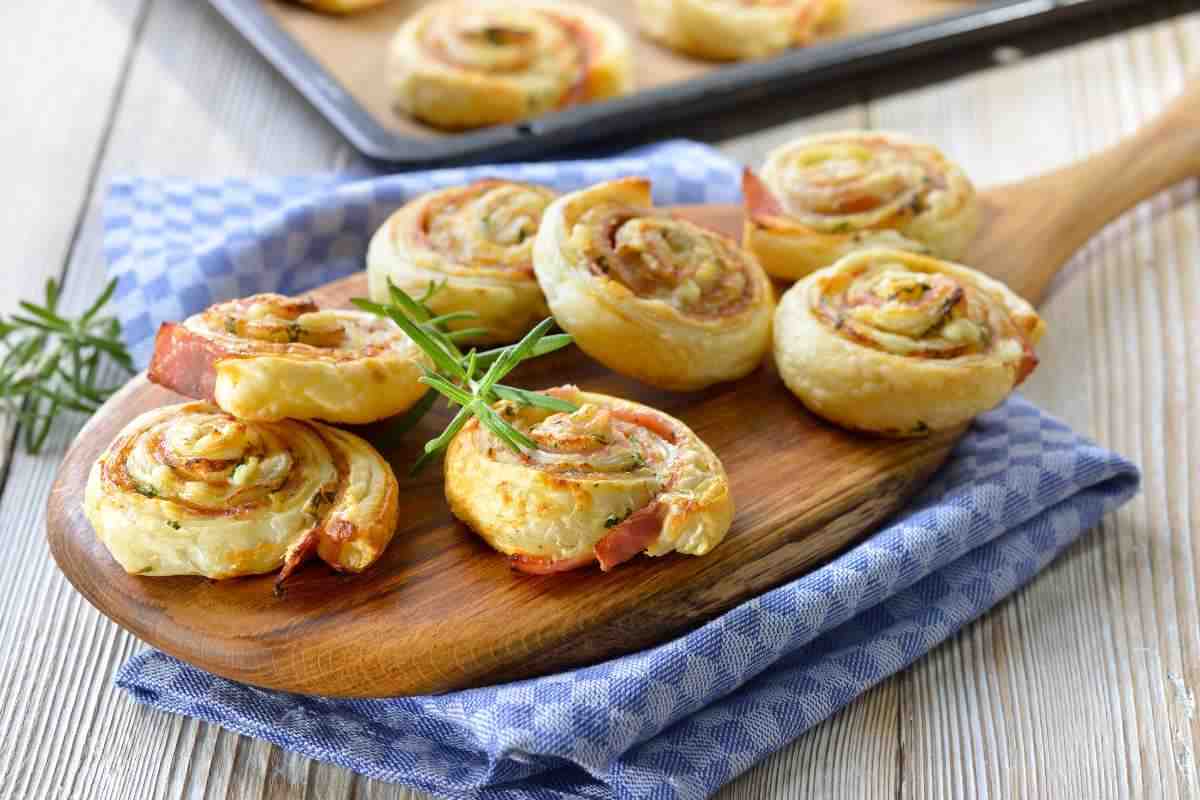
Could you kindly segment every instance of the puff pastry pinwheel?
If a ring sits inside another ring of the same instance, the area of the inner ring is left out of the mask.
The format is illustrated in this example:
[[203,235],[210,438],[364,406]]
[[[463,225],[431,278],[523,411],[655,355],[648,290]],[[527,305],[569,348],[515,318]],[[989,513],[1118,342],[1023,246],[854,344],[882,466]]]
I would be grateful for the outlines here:
[[735,511],[724,467],[713,453],[687,426],[667,414],[636,403],[567,386],[546,392],[578,407],[572,414],[502,401],[493,408],[502,418],[537,444],[537,448],[519,452],[509,448],[473,418],[452,440],[445,459],[445,489],[451,510],[498,551],[509,555],[515,569],[533,573],[561,572],[597,562],[604,571],[643,552],[655,556],[675,551],[695,555],[705,555],[723,539]]
[[210,401],[240,419],[272,422],[287,418],[361,424],[379,420],[407,410],[422,397],[427,387],[418,382],[427,359],[395,324],[362,311],[340,309],[320,310],[312,301],[273,294],[260,294],[215,305],[179,324],[169,322],[160,327],[148,373],[150,380],[186,396]]
[[1033,371],[1039,361],[1032,350],[1045,331],[1044,323],[1029,304],[1000,283],[967,267],[904,251],[879,248],[856,252],[796,283],[781,299],[775,319],[775,355],[779,373],[788,386],[812,412],[846,428],[890,436],[915,436],[956,426],[995,406]]
[[438,315],[468,311],[477,316],[473,319],[448,323],[451,329],[485,327],[489,333],[468,339],[479,342],[508,342],[519,338],[550,313],[533,272],[532,247],[544,210],[557,194],[543,187],[501,180],[482,180],[468,185],[445,189],[418,197],[394,213],[374,235],[366,256],[371,298],[381,303],[389,300],[388,281],[415,296],[433,282],[441,286],[425,303]]
[[389,465],[367,442],[352,434],[315,422],[258,423],[235,419],[209,403],[192,402],[153,409],[132,420],[93,465],[85,491],[84,510],[99,539],[127,572],[150,576],[197,575],[218,578],[267,573],[281,569],[280,582],[312,553],[336,569],[357,572],[374,563],[394,535],[398,517],[398,485]]
[[649,37],[673,49],[698,57],[719,60],[742,60],[766,57],[792,47],[808,43],[820,28],[836,24],[843,15],[845,0],[636,0],[640,26]]
[[366,10],[384,4],[390,0],[294,0],[292,1],[319,11],[335,14],[347,14]]
[[466,129],[527,119],[570,106],[624,94],[633,86],[631,45],[625,32],[613,20],[589,8],[571,3],[529,0],[507,3],[452,0],[424,6],[403,24],[392,41],[388,67],[391,90],[398,108],[416,118],[443,129]]
[[933,147],[899,134],[849,131],[804,138],[778,148],[767,157],[760,179],[747,169],[742,186],[747,211],[742,243],[773,277],[795,280],[830,264],[851,251],[870,246],[883,246],[919,252],[950,260],[960,259],[977,231],[981,217],[974,187],[961,169]]
[[769,279],[757,263],[728,238],[651,206],[650,182],[642,178],[628,178],[601,184],[561,197],[547,209],[534,246],[534,268],[555,319],[585,352],[614,370],[665,389],[692,390],[744,376],[758,366],[770,345],[770,328],[775,296]]

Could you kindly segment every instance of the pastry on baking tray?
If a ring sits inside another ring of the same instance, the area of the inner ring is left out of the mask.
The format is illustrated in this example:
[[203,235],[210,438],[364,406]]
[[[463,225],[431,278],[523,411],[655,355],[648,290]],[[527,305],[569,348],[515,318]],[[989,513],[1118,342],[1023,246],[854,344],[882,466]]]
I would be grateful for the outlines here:
[[744,376],[758,366],[770,345],[770,328],[775,299],[770,281],[759,265],[727,237],[652,207],[650,182],[643,178],[627,178],[597,185],[559,198],[547,210],[534,247],[534,268],[555,319],[583,351],[614,370],[665,389],[692,390]]
[[419,400],[427,388],[419,382],[425,356],[394,323],[362,311],[341,309],[321,310],[310,300],[271,294],[260,294],[215,305],[179,324],[169,322],[160,327],[148,373],[150,380],[186,396],[210,401],[238,418],[268,422],[289,418],[361,424],[402,413]]
[[761,180],[747,169],[742,186],[746,207],[743,244],[772,276],[794,280],[833,262],[855,249],[871,246],[893,247],[951,260],[961,259],[979,226],[980,212],[974,188],[962,170],[934,147],[899,134],[853,131],[805,137],[772,151],[763,166]]
[[900,250],[878,248],[856,252],[794,284],[781,298],[774,325],[776,364],[785,383],[812,412],[846,428],[890,436],[913,436],[956,426],[999,404],[1039,363],[1033,349],[1046,328],[1032,306],[1002,284],[964,266]]
[[208,403],[193,402],[152,409],[131,421],[93,465],[85,492],[84,511],[99,538],[127,572],[144,575],[201,575],[216,579],[280,571],[281,581],[312,553],[336,569],[357,572],[373,564],[392,538],[398,519],[398,485],[390,467],[362,438],[319,423],[294,421],[256,423],[236,419]]
[[489,334],[473,338],[478,342],[508,342],[519,338],[550,313],[532,267],[532,247],[544,210],[557,194],[543,187],[501,180],[483,180],[467,185],[435,191],[416,198],[394,213],[374,235],[366,257],[371,298],[381,303],[389,300],[388,280],[411,295],[420,295],[431,282],[442,285],[425,303],[438,315],[469,310],[478,317],[449,323],[450,329],[485,327]]
[[820,28],[836,25],[844,14],[845,0],[636,0],[640,28],[651,38],[675,50],[702,58],[721,60],[741,60],[767,57],[792,47],[808,43]]
[[292,1],[319,11],[336,14],[347,14],[365,10],[379,6],[390,0],[294,0]]
[[546,392],[578,407],[572,414],[502,401],[494,409],[511,425],[537,443],[538,448],[517,453],[472,419],[452,440],[445,461],[445,491],[452,512],[500,552],[508,554],[515,569],[535,573],[561,572],[597,562],[603,571],[643,553],[656,556],[675,551],[695,555],[706,554],[722,540],[730,526],[734,511],[726,471],[712,451],[684,424],[663,412],[629,401],[565,386]]
[[631,47],[627,36],[616,22],[589,7],[566,2],[466,2],[450,0],[422,7],[400,27],[391,44],[388,79],[395,102],[402,111],[435,126],[450,129],[466,129],[527,119],[571,106],[624,94],[633,88]]

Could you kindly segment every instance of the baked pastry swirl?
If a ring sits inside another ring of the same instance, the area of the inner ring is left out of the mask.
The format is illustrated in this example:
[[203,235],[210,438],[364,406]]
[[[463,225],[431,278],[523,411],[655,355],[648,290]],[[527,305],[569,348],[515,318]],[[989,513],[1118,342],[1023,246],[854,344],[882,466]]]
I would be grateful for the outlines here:
[[532,267],[532,247],[544,210],[557,194],[543,187],[501,180],[482,180],[468,185],[445,189],[420,196],[396,211],[374,235],[366,257],[371,298],[381,303],[389,300],[388,281],[416,297],[432,283],[442,284],[426,303],[437,315],[470,310],[477,318],[449,323],[451,329],[484,327],[489,334],[473,339],[479,342],[508,342],[519,338],[550,313]]
[[575,105],[620,95],[631,90],[633,83],[631,47],[624,31],[613,20],[585,6],[564,2],[464,2],[451,0],[427,5],[407,20],[396,34],[391,45],[388,70],[393,97],[401,110],[434,126],[450,129],[465,129],[526,119]]
[[774,298],[771,283],[759,265],[727,237],[652,207],[650,182],[643,178],[628,178],[601,184],[561,197],[547,209],[534,248],[534,268],[554,317],[585,352],[614,370],[665,389],[692,390],[744,376],[758,366],[769,347]]
[[427,359],[394,323],[361,311],[340,309],[320,310],[313,301],[274,294],[260,294],[215,305],[179,324],[169,322],[160,327],[148,373],[150,380],[186,396],[211,401],[239,419],[273,421],[289,418],[360,424],[379,420],[405,411],[420,399],[427,387],[418,382]]
[[1001,283],[963,266],[899,250],[869,249],[852,254],[796,283],[782,298],[775,319],[775,357],[781,378],[811,411],[843,427],[890,436],[913,436],[956,426],[999,404],[1039,363],[1033,350],[1046,326],[1031,306]]
[[500,552],[508,554],[515,569],[536,573],[562,572],[596,562],[606,571],[642,552],[655,556],[674,551],[701,556],[717,545],[728,531],[734,511],[726,473],[717,457],[689,428],[669,415],[636,403],[567,386],[546,392],[578,406],[572,414],[501,401],[494,408],[507,422],[538,444],[538,448],[517,453],[472,419],[452,440],[445,459],[445,491],[452,512]]
[[208,403],[194,402],[156,408],[132,420],[93,465],[85,492],[84,510],[98,537],[127,572],[142,575],[200,575],[219,579],[281,570],[281,581],[312,553],[338,570],[360,572],[375,561],[394,535],[398,517],[398,486],[389,464],[362,438],[316,422],[259,423],[237,420]]
[[843,17],[845,0],[636,0],[639,24],[647,36],[671,48],[696,57],[718,60],[738,60],[762,58],[811,41],[820,28],[834,25]]
[[979,226],[980,214],[975,190],[963,171],[935,148],[899,134],[849,131],[803,138],[774,150],[767,158],[760,179],[747,169],[742,185],[747,212],[742,244],[752,252],[771,276],[796,280],[837,260],[853,250],[871,246],[883,246],[920,252],[951,260],[961,259]]

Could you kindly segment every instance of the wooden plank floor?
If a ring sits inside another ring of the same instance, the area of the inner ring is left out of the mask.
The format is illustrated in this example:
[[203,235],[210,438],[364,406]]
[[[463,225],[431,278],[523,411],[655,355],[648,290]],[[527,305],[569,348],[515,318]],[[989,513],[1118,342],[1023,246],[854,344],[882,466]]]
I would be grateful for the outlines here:
[[[1145,492],[1090,534],[1029,587],[937,650],[723,789],[720,798],[1200,797],[1200,723],[1193,698],[1200,683],[1200,460],[1200,203],[1195,180],[1165,193],[1126,216],[1084,249],[1043,309],[1052,331],[1026,396],[1144,467]],[[99,216],[105,182],[117,173],[210,175],[307,172],[352,166],[358,156],[198,0],[45,0],[5,5],[0,17],[10,34],[0,55],[0,107],[4,107],[0,232],[8,244],[1,312],[52,276],[65,276],[66,303],[82,307],[103,284]],[[201,723],[141,709],[112,687],[113,672],[142,646],[90,608],[55,570],[42,537],[43,507],[58,455],[79,425],[57,428],[44,456],[28,457],[0,430],[0,532],[7,548],[0,577],[0,798],[366,798],[395,800],[420,796]],[[894,76],[832,94],[818,115],[790,122],[813,98],[771,106],[767,128],[747,133],[745,112],[682,132],[707,136],[732,156],[756,164],[770,146],[801,132],[859,126],[902,129],[942,144],[982,183],[1010,180],[1087,155],[1133,129],[1177,92],[1188,74],[1200,77],[1200,12],[1194,11],[1124,31],[1132,16],[1112,16],[1111,34],[916,89]]]

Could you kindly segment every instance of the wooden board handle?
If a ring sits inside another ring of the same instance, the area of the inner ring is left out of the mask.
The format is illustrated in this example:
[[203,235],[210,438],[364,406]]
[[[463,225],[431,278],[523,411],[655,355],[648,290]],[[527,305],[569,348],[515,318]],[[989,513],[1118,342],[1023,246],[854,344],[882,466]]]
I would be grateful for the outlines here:
[[1079,229],[1095,232],[1127,210],[1177,182],[1200,174],[1200,79],[1188,84],[1183,94],[1137,132],[1091,158],[1067,168],[1065,178],[1078,187],[1076,194]]
[[[972,259],[988,264],[1019,258],[1024,263],[1007,266],[1001,275],[1014,289],[1035,302],[1040,300],[1056,271],[1095,234],[1132,207],[1181,180],[1200,175],[1200,79],[1189,81],[1182,95],[1132,135],[1082,161],[1025,181],[989,190],[1005,213],[983,237]],[[1022,253],[1032,254],[1023,260]]]

